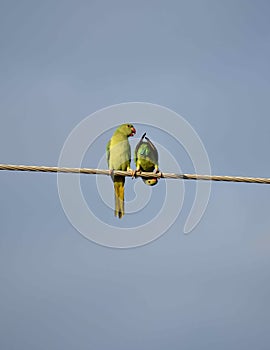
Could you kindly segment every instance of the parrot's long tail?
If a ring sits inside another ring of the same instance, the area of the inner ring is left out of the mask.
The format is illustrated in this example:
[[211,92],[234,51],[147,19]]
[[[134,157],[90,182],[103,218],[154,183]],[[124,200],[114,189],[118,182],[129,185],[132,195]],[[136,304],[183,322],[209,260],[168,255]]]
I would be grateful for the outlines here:
[[114,181],[115,199],[115,216],[122,218],[122,215],[123,217],[125,213],[124,210],[124,178],[123,180],[118,179],[121,181]]

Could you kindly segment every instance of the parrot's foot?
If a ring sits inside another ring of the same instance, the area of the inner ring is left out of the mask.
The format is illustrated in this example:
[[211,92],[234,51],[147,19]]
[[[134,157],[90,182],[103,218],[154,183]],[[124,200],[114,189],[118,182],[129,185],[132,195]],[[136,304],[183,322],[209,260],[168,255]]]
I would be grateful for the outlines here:
[[132,179],[134,179],[136,175],[136,170],[132,170]]
[[141,170],[139,166],[137,166],[136,170],[134,172],[134,177],[136,177],[138,176],[136,175],[141,173]]
[[137,170],[136,168],[134,176],[136,178],[138,174],[142,173],[141,172],[141,170]]
[[114,170],[113,169],[109,169],[109,175],[112,176],[114,175]]
[[161,171],[157,168],[155,168],[153,172],[155,174],[159,175],[159,178],[163,177],[163,175]]
[[136,170],[131,170],[133,169],[129,168],[128,167],[127,172],[129,172],[132,178],[133,180],[136,174]]

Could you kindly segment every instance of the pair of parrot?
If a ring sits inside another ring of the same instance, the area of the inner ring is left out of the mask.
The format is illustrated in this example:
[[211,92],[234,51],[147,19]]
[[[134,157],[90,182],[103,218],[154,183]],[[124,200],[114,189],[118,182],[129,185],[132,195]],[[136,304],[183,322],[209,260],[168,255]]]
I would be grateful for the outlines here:
[[[158,153],[156,148],[152,142],[146,137],[146,133],[144,133],[135,149],[135,158],[136,170],[134,171],[130,168],[131,154],[131,150],[128,138],[133,136],[136,134],[136,130],[132,124],[121,124],[116,130],[107,144],[106,151],[106,156],[108,165],[114,185],[115,201],[115,216],[122,218],[125,212],[124,209],[124,192],[125,176],[114,175],[113,170],[129,171],[133,177],[140,171],[159,173],[158,162]],[[142,178],[145,184],[152,186],[158,182],[157,178]]]

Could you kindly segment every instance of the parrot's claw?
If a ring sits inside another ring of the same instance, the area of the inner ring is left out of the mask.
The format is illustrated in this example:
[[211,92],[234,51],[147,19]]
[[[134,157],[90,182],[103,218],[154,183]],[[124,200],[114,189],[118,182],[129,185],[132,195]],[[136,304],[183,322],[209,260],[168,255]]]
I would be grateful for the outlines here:
[[109,175],[112,176],[113,176],[114,172],[114,170],[112,169],[109,170]]
[[134,177],[138,176],[136,175],[142,172],[141,171],[140,167],[137,167],[135,171],[134,172]]
[[133,170],[130,168],[126,170],[130,173],[130,174],[132,178],[133,180],[136,174],[136,170]]
[[137,177],[137,174],[140,174],[141,172],[140,168],[139,171],[137,168],[135,171],[135,175],[133,176]]
[[163,175],[161,171],[157,168],[155,168],[153,172],[155,174],[159,175],[159,178],[163,177]]

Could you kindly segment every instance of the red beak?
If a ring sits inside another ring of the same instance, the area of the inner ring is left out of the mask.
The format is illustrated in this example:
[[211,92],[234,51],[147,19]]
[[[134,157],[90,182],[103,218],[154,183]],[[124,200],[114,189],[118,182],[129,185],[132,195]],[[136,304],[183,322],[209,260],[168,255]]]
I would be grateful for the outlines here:
[[136,130],[133,126],[131,129],[131,132],[130,136],[134,136],[135,133],[136,135]]

